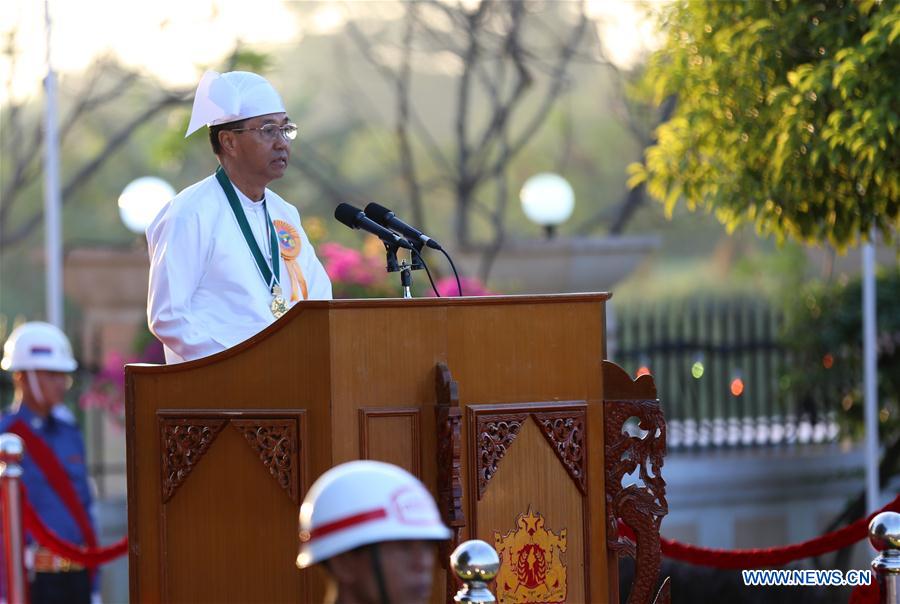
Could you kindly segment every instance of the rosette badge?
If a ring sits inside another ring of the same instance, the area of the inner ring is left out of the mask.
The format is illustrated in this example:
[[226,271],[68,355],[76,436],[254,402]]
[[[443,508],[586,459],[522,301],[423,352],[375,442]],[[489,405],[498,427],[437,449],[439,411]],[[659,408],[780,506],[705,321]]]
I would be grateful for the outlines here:
[[274,220],[273,223],[278,241],[281,255],[285,262],[291,281],[292,287],[291,302],[299,301],[298,292],[302,292],[302,299],[308,299],[308,287],[297,259],[301,251],[302,241],[298,232],[292,225],[282,220]]

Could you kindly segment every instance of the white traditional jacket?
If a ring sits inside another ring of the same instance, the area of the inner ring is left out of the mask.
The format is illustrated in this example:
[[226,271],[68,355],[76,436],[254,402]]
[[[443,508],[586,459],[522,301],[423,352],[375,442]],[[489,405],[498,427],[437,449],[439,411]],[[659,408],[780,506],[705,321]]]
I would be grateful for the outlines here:
[[[207,356],[235,345],[253,336],[275,320],[270,308],[272,297],[268,284],[264,281],[220,184],[213,175],[183,190],[163,208],[146,231],[151,264],[149,277],[148,320],[150,329],[164,344],[167,363],[175,363]],[[331,283],[300,223],[298,210],[267,188],[264,198],[271,220],[287,222],[299,232],[301,248],[296,261],[307,284],[309,299],[332,299]],[[234,187],[263,255],[271,268],[271,253],[263,203],[252,201]],[[280,283],[285,299],[291,307],[293,290],[288,267],[279,253]]]

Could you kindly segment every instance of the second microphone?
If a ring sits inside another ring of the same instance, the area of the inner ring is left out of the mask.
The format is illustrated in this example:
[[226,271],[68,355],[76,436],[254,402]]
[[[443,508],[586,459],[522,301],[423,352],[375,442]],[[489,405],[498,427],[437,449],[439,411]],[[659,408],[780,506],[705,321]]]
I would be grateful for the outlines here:
[[356,207],[346,203],[340,203],[335,210],[334,215],[337,220],[350,228],[363,230],[375,235],[387,243],[411,250],[415,248],[409,241],[377,223],[368,217],[363,211]]
[[441,245],[436,241],[400,219],[390,209],[373,202],[367,205],[365,209],[365,215],[370,219],[382,226],[401,234],[412,241],[421,242],[418,249],[421,249],[421,243],[435,250],[442,250]]

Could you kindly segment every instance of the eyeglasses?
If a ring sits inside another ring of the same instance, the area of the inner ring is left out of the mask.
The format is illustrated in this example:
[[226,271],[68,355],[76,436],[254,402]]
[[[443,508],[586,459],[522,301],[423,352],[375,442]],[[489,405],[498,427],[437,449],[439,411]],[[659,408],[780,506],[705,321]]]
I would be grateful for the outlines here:
[[243,128],[231,129],[232,132],[255,131],[260,132],[263,139],[267,141],[274,141],[279,133],[287,141],[292,141],[297,137],[298,131],[297,125],[293,123],[289,123],[282,126],[270,123],[258,128]]

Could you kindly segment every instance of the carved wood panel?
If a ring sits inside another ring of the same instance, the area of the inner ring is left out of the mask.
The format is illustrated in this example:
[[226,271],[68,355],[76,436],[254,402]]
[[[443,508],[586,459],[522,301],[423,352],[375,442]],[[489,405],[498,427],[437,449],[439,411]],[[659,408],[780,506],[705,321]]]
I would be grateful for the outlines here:
[[435,376],[437,404],[435,408],[437,435],[437,503],[444,522],[451,530],[451,538],[446,542],[442,542],[439,549],[439,556],[446,573],[446,602],[451,603],[457,590],[457,581],[449,566],[449,556],[460,543],[462,530],[466,523],[462,505],[461,450],[461,411],[459,403],[457,382],[453,380],[448,367],[442,363],[438,363]]
[[[564,599],[571,601],[591,601],[590,550],[591,537],[590,492],[588,486],[587,401],[547,401],[539,402],[468,406],[469,493],[467,526],[470,538],[505,535],[513,525],[508,523],[527,510],[526,503],[546,516],[554,531],[567,530],[570,537],[568,563],[561,566],[571,570],[566,580],[565,573],[555,577]],[[500,464],[513,464],[497,478]],[[507,591],[519,587],[504,584]],[[574,489],[564,483],[571,479]],[[526,590],[529,597],[538,597]],[[497,492],[490,491],[496,483]]]
[[[403,408],[385,408],[362,408],[358,409],[359,423],[359,454],[361,459],[378,459],[392,463],[405,468],[417,477],[421,479],[420,409],[415,407]],[[380,420],[402,419],[406,418],[406,425],[400,433],[383,430],[378,434]]]
[[587,494],[586,480],[587,470],[585,402],[560,401],[556,402],[510,404],[497,406],[475,405],[469,407],[477,485],[477,500],[481,500],[489,482],[496,472],[503,457],[521,430],[524,421],[530,416],[537,424],[559,459],[583,495]]
[[[634,382],[620,367],[608,361],[603,361],[604,390],[607,394],[604,403],[605,459],[605,475],[607,510],[607,543],[609,548],[619,554],[635,558],[636,564],[634,582],[629,593],[628,604],[668,603],[670,599],[668,579],[656,590],[661,565],[660,526],[662,519],[668,512],[664,481],[661,474],[666,448],[666,425],[653,382],[645,376]],[[635,543],[620,535],[619,520],[629,526],[635,535]],[[633,475],[636,470],[641,482],[622,487],[622,480],[627,475]],[[628,424],[633,417],[637,422]]]
[[527,418],[529,414],[511,414],[481,415],[475,414],[473,437],[475,444],[475,467],[477,483],[477,499],[481,500],[488,484],[497,471],[501,460],[521,430],[523,423]]
[[161,442],[162,461],[161,465],[162,473],[162,502],[167,503],[208,449],[225,424],[226,420],[206,419],[183,419],[159,418],[159,430]]
[[305,410],[297,410],[292,412],[263,410],[238,410],[223,412],[203,410],[162,410],[157,413],[162,455],[161,499],[164,504],[168,502],[212,444],[225,425],[230,423],[243,437],[269,472],[295,504],[299,505],[302,493],[304,475],[301,453],[303,439]]
[[299,474],[300,442],[297,434],[298,428],[296,419],[249,419],[245,420],[231,420],[230,424],[242,435],[272,476],[289,495],[296,505],[300,506],[299,487]]
[[535,413],[534,418],[543,433],[583,495],[587,495],[586,476],[586,468],[587,460],[585,436],[586,428],[584,409],[564,413]]

